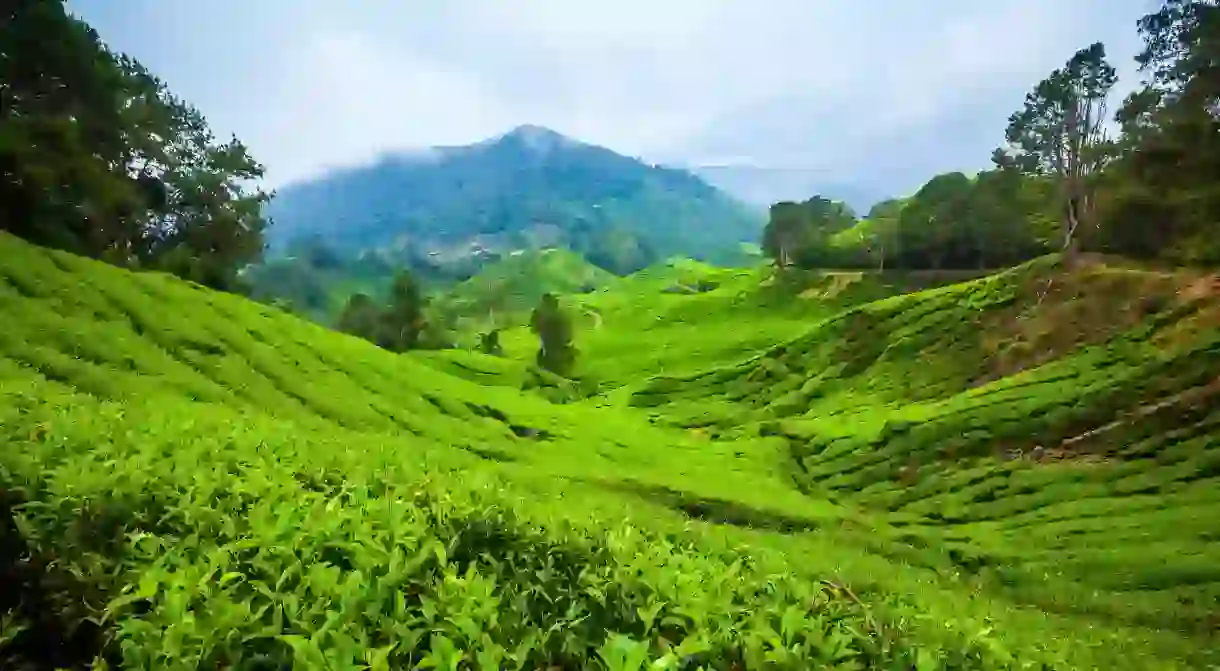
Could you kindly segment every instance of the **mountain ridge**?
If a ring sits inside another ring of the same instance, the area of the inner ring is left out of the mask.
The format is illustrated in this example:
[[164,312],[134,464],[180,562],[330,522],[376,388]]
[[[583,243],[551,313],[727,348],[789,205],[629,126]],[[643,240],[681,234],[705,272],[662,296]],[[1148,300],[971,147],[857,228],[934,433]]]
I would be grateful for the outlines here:
[[329,245],[344,251],[390,250],[407,260],[449,255],[504,254],[514,250],[561,246],[589,256],[592,261],[613,272],[631,272],[674,253],[708,259],[732,257],[738,243],[756,240],[763,222],[759,213],[687,170],[654,165],[537,125],[525,124],[469,145],[442,146],[384,154],[367,165],[339,169],[283,187],[265,211],[275,224],[269,228],[268,241],[273,253],[307,237],[320,237]]

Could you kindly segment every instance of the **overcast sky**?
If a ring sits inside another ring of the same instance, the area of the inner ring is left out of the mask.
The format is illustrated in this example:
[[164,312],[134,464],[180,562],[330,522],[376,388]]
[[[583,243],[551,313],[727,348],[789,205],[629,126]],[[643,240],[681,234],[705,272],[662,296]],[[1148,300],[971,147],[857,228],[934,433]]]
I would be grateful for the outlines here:
[[[697,163],[730,161],[860,172],[887,169],[878,162],[908,160],[884,151],[897,138],[919,138],[912,151],[941,153],[940,164],[985,163],[984,130],[1000,141],[1006,116],[1036,81],[1091,41],[1102,40],[1125,75],[1138,45],[1135,23],[1157,0],[503,0],[69,0],[68,7],[91,23],[111,45],[136,57],[203,112],[219,135],[237,134],[268,167],[273,185],[316,174],[330,166],[356,164],[398,148],[474,142],[522,123],[539,124],[632,155]],[[958,129],[976,128],[968,141]]]

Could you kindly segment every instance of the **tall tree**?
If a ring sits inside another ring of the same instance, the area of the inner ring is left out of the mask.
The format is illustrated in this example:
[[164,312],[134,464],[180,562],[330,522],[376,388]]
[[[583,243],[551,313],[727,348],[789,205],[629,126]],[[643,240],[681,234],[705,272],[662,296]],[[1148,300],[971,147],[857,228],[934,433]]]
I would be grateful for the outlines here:
[[397,275],[391,288],[389,304],[381,317],[378,339],[379,346],[392,351],[402,352],[415,348],[426,326],[424,316],[425,300],[419,285],[409,271],[404,270]]
[[900,255],[899,232],[899,218],[905,202],[901,199],[887,199],[872,205],[866,217],[872,224],[872,231],[871,250],[877,262],[878,270],[884,271],[887,259],[892,259]]
[[1155,93],[1159,104],[1168,107],[1179,105],[1204,109],[1220,115],[1220,4],[1215,0],[1163,0],[1161,8],[1143,17],[1138,25],[1146,46],[1136,59],[1142,72],[1146,75],[1145,88]]
[[805,220],[804,211],[800,204],[787,201],[773,204],[770,208],[769,220],[763,231],[762,247],[765,253],[774,260],[777,266],[782,268],[790,265],[795,250],[800,245],[805,228]]
[[115,168],[125,149],[124,122],[120,104],[126,80],[92,29],[69,16],[59,0],[16,0],[0,11],[0,138],[0,227],[34,242],[96,255],[107,247],[117,218],[138,205],[138,193],[131,179]]
[[536,360],[539,367],[565,377],[569,376],[574,368],[577,351],[573,344],[573,332],[571,317],[562,307],[552,293],[545,293],[531,315],[531,330],[539,337],[540,345]]
[[1136,58],[1144,78],[1141,87],[1127,98],[1117,117],[1123,128],[1122,156],[1108,177],[1107,218],[1101,246],[1116,252],[1188,263],[1214,263],[1220,261],[1220,223],[1220,135],[1220,3],[1209,1],[1165,0],[1159,9],[1143,17],[1138,25],[1146,47]]
[[372,341],[376,341],[381,317],[379,308],[369,295],[362,293],[356,293],[349,298],[338,319],[336,326],[339,331]]
[[919,190],[902,209],[898,219],[901,232],[901,245],[910,267],[929,267],[933,269],[960,266],[969,258],[967,229],[970,216],[972,183],[963,173],[953,172],[935,176],[924,185]]
[[997,150],[992,158],[999,167],[1015,169],[1029,175],[1048,176],[1053,179],[1059,192],[1062,220],[1062,244],[1066,257],[1070,262],[1077,249],[1077,230],[1082,221],[1093,221],[1095,177],[1113,155],[1105,128],[1107,99],[1117,78],[1114,68],[1107,62],[1103,43],[1095,43],[1076,53],[1064,67],[1056,70],[1027,94],[1023,108],[1010,117],[1006,133],[1007,146]]
[[263,171],[237,139],[217,143],[199,112],[171,94],[162,83],[131,58],[111,53],[88,25],[68,15],[61,0],[15,0],[0,11],[0,199],[0,227],[29,240],[124,265],[161,268],[217,288],[237,289],[238,271],[263,253],[261,206],[271,196],[254,185]]
[[769,221],[763,232],[762,247],[765,253],[776,261],[777,266],[783,267],[794,262],[806,266],[817,265],[819,260],[826,260],[825,251],[833,234],[852,227],[858,220],[856,214],[844,203],[820,196],[815,196],[801,203],[786,201],[771,205]]

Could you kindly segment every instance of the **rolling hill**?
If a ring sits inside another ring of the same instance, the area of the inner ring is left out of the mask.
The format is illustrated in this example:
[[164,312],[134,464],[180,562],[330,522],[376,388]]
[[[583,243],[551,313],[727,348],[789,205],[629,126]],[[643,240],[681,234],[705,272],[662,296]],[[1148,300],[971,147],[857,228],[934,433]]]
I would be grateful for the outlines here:
[[616,279],[613,274],[590,263],[578,254],[559,248],[548,248],[543,250],[513,252],[507,257],[486,266],[476,275],[437,295],[431,304],[434,310],[452,314],[454,320],[463,319],[477,323],[479,328],[524,323],[529,313],[538,303],[543,294],[573,294],[586,293],[607,285]]
[[[1217,315],[1211,279],[1095,265],[1067,273],[1047,259],[998,275],[916,291],[873,276],[812,275],[786,287],[758,271],[662,266],[596,291],[605,313],[597,333],[624,346],[584,352],[600,366],[636,361],[623,397],[554,403],[522,385],[529,364],[462,351],[395,355],[263,305],[156,273],[134,273],[0,236],[0,442],[0,635],[0,666],[17,669],[78,667],[301,668],[886,669],[1200,669],[1216,665],[1217,513]],[[672,375],[647,373],[639,326],[648,319],[709,341],[769,313],[776,328],[767,345],[762,323],[741,348],[699,353]]]
[[389,156],[372,165],[334,172],[280,189],[266,211],[275,224],[268,230],[273,249],[315,235],[340,251],[389,250],[405,259],[457,262],[472,256],[503,256],[513,250],[563,246],[583,254],[594,263],[614,272],[629,272],[676,253],[703,258],[736,258],[739,242],[757,240],[763,218],[688,172],[653,166],[536,126],[522,126],[498,137],[467,146],[437,148]]

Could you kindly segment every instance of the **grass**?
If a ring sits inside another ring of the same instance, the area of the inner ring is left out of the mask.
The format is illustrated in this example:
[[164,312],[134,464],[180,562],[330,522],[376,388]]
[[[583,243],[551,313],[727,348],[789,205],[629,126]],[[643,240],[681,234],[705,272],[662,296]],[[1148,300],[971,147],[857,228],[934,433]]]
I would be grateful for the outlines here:
[[[889,298],[907,280],[838,275],[769,280],[764,271],[660,267],[571,302],[600,314],[579,333],[586,367],[621,392],[592,398],[520,361],[458,351],[397,356],[270,308],[153,273],[135,274],[0,236],[0,442],[1,579],[0,664],[7,668],[80,667],[253,668],[777,668],[808,669],[1203,668],[1216,660],[1207,618],[1215,609],[1215,477],[1207,376],[1216,372],[1205,297],[1094,335],[1064,336],[1054,357],[1011,354],[994,368],[977,365],[1033,336],[1013,327],[999,343],[940,332],[965,310],[995,317],[994,335],[1024,300],[1020,290],[1056,270],[1035,266],[985,280]],[[1062,448],[1061,460],[1001,459],[993,451],[1022,422],[1041,435],[1069,440],[1132,415],[1139,417]],[[693,293],[666,289],[690,276],[709,281]],[[720,425],[690,421],[708,407],[721,415]],[[917,477],[898,472],[914,455]],[[893,378],[926,374],[926,386]],[[659,358],[645,345],[672,344]],[[672,368],[689,374],[645,379]]]

